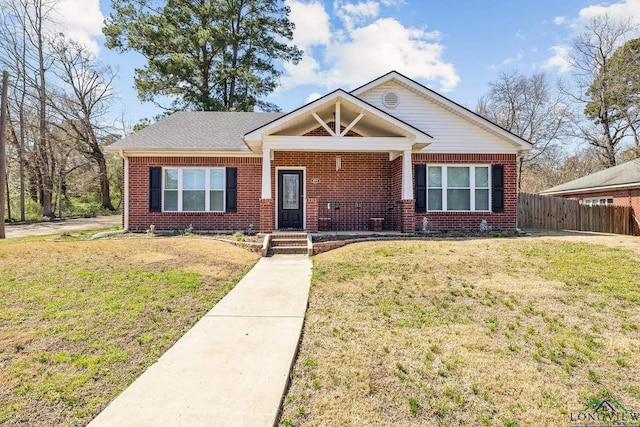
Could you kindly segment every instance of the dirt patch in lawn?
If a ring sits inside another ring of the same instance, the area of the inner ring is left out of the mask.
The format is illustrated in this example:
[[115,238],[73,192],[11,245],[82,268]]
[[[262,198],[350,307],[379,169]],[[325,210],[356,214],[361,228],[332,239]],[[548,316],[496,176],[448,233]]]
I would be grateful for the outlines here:
[[595,399],[615,399],[629,409],[640,410],[640,330],[640,254],[625,247],[631,240],[618,247],[619,236],[598,240],[601,244],[587,243],[565,236],[508,239],[482,239],[375,242],[356,244],[314,257],[314,273],[300,353],[292,372],[291,386],[285,398],[280,425],[423,425],[462,426],[569,425],[571,413],[577,413]]
[[65,238],[69,241],[54,241],[50,238],[9,239],[0,243],[0,408],[0,424],[22,426],[83,425],[89,421],[149,366],[230,290],[258,259],[257,254],[223,242],[195,237],[147,237],[138,235],[130,237],[117,236],[112,239],[90,241]]

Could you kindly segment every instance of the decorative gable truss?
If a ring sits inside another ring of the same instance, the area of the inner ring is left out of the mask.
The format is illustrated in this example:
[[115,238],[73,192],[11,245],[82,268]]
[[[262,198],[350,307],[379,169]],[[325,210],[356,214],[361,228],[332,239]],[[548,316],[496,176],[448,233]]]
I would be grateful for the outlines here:
[[277,151],[300,151],[385,152],[389,153],[390,162],[403,155],[402,196],[404,200],[413,200],[413,180],[411,164],[411,154],[430,144],[433,138],[424,132],[341,90],[337,90],[295,111],[245,135],[244,141],[252,151],[263,154],[262,199],[267,200],[272,198],[271,168],[272,152]]

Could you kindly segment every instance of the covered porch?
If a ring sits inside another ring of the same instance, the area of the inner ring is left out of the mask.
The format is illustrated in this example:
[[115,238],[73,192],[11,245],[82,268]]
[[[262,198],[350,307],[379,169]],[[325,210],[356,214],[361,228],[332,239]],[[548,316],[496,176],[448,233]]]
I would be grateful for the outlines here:
[[260,232],[267,233],[275,230],[298,229],[314,233],[320,231],[415,231],[412,154],[430,143],[430,136],[342,91],[337,91],[244,136],[251,150],[262,155],[262,188],[260,206]]

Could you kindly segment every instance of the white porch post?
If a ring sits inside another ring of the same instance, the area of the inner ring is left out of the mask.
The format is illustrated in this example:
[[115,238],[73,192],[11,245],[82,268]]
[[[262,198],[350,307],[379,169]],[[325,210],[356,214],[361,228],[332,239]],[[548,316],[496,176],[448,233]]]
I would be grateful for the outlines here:
[[272,199],[271,169],[271,149],[263,149],[262,164],[262,190],[261,199]]
[[413,200],[413,178],[412,165],[411,150],[405,150],[403,154],[402,179],[402,200]]

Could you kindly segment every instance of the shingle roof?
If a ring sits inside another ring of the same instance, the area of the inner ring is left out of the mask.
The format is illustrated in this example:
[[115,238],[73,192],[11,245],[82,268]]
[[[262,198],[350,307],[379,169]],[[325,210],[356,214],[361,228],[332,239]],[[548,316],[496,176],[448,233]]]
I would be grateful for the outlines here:
[[143,149],[148,150],[187,150],[191,149],[249,151],[242,138],[247,133],[272,121],[284,115],[284,113],[230,112],[176,112],[152,125],[132,134],[127,137],[108,146],[109,151],[115,151],[120,149],[129,150]]
[[605,189],[617,187],[640,186],[640,159],[635,159],[624,163],[577,179],[548,189],[541,192],[541,194],[567,194],[577,192],[583,192],[588,189]]

